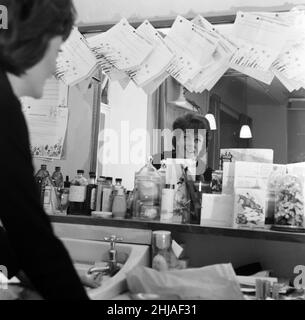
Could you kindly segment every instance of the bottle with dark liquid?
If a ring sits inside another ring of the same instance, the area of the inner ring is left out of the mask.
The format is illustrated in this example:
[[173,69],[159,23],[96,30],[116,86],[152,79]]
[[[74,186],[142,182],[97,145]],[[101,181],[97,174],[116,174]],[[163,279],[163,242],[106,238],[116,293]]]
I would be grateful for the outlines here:
[[88,184],[88,180],[84,177],[84,170],[77,170],[77,175],[71,182],[69,197],[69,203],[70,201],[68,214],[71,215],[84,215],[85,213],[85,207],[86,193]]
[[96,175],[94,172],[90,172],[89,174],[90,178],[90,181],[88,186],[87,187],[85,205],[85,214],[87,215],[91,215],[92,212],[96,210],[96,200],[97,192]]

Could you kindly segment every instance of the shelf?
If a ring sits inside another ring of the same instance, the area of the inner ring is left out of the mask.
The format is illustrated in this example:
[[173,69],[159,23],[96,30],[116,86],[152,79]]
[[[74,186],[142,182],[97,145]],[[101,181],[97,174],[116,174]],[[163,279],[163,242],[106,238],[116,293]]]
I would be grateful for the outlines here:
[[287,242],[301,243],[305,243],[305,233],[295,233],[275,231],[267,230],[239,229],[216,227],[205,227],[197,225],[192,225],[170,224],[158,222],[150,222],[135,220],[127,220],[105,219],[80,216],[60,216],[52,215],[50,218],[52,223],[60,223],[84,225],[99,226],[136,229],[153,230],[151,231],[160,230],[167,230],[172,232],[196,234],[207,235],[253,239]]

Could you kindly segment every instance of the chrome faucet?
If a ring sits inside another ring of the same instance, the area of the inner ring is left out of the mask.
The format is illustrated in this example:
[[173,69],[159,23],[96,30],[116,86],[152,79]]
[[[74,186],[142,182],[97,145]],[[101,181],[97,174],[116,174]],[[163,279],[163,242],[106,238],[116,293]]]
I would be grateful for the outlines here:
[[101,273],[105,275],[110,275],[111,277],[113,276],[120,270],[121,266],[122,265],[117,262],[117,256],[116,243],[118,242],[122,242],[123,238],[118,237],[114,235],[112,235],[112,236],[104,238],[104,241],[109,242],[110,242],[109,259],[108,263],[106,266],[102,267],[93,267],[89,269],[88,274],[91,275],[97,273]]

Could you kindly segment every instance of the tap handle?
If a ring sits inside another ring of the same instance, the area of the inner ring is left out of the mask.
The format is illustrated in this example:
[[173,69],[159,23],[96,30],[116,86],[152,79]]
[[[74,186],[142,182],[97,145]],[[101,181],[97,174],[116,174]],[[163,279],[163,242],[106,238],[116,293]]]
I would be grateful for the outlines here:
[[115,235],[111,235],[110,237],[106,237],[105,236],[104,241],[111,242],[122,242],[123,240],[123,238],[122,237],[118,237]]
[[115,235],[113,235],[109,237],[105,237],[104,240],[104,241],[109,242],[110,242],[111,248],[111,250],[114,250],[115,248],[115,244],[118,242],[122,242],[123,240],[123,238],[122,237],[118,237]]

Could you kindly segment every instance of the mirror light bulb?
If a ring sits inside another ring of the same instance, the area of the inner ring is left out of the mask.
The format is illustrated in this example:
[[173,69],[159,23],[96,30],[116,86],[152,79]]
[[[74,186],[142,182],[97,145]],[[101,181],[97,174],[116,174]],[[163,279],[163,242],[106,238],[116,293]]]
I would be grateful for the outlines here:
[[215,130],[217,130],[217,127],[215,118],[213,114],[210,113],[206,115],[205,118],[209,121],[210,127],[210,129],[214,131]]
[[247,125],[243,125],[240,132],[240,138],[243,139],[251,139],[252,137],[252,133],[250,127]]

